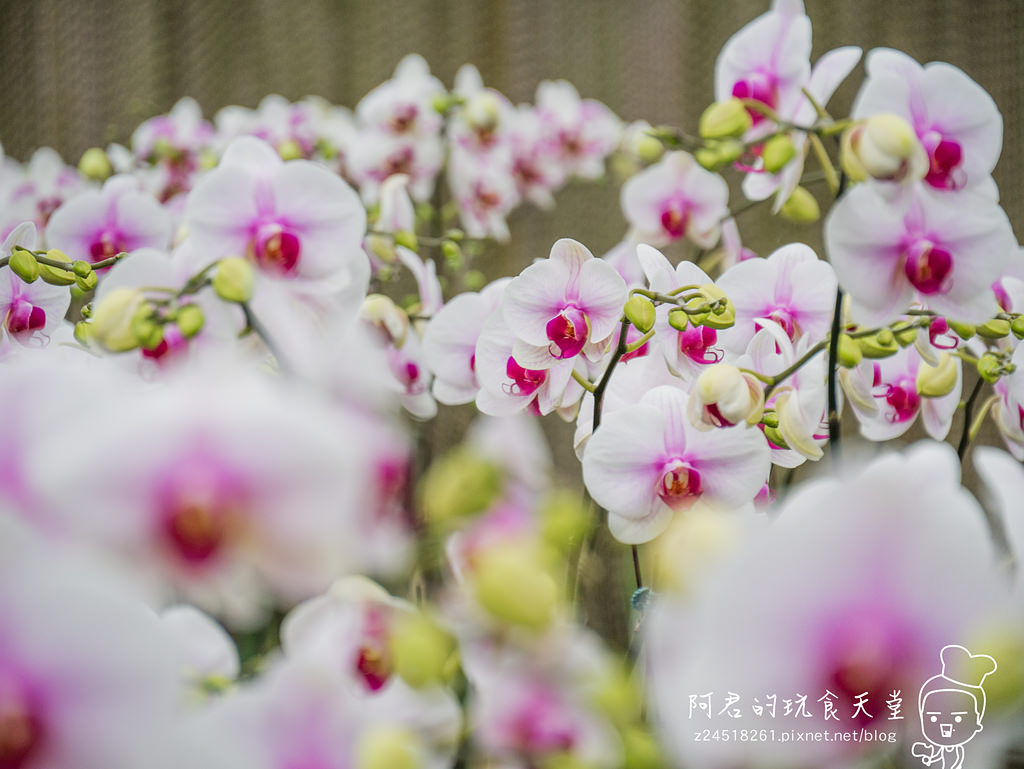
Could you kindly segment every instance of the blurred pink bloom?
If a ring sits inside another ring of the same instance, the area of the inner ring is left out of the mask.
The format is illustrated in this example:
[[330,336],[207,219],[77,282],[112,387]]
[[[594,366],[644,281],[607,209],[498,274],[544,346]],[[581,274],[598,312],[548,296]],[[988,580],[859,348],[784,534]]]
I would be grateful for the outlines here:
[[536,94],[536,112],[542,123],[543,131],[550,155],[558,164],[565,177],[574,176],[589,179],[598,178],[604,173],[604,159],[615,150],[621,138],[622,124],[606,105],[592,99],[581,99],[575,87],[565,80],[540,82]]

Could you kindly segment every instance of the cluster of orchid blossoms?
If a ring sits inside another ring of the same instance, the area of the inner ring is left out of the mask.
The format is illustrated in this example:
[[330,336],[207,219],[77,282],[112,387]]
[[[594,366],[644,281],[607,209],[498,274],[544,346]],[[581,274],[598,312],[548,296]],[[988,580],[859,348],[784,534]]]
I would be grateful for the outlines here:
[[[997,659],[970,765],[998,767],[1021,726],[1024,703],[1024,509],[1024,262],[990,175],[1002,146],[1002,118],[988,94],[958,68],[877,48],[848,119],[829,115],[829,98],[862,59],[859,48],[837,48],[811,64],[811,25],[799,0],[781,0],[727,41],[715,65],[715,97],[694,134],[622,121],[563,81],[541,83],[534,105],[514,105],[465,66],[450,91],[414,56],[353,109],[270,96],[255,110],[229,106],[209,122],[189,99],[139,126],[126,146],[87,150],[76,170],[49,150],[0,166],[0,757],[1,769],[157,767],[304,769],[617,769],[916,765],[917,693],[951,642]],[[524,200],[546,208],[569,180],[601,178],[609,165],[620,177],[625,237],[603,257],[566,238],[515,276],[488,280],[483,241],[508,239],[507,214]],[[798,242],[761,257],[742,245],[737,218],[759,206],[797,226],[824,219],[825,258]],[[430,462],[416,431],[439,407],[473,403],[480,414],[460,442]],[[847,403],[868,442],[900,437],[919,417],[932,440],[870,458],[838,453],[839,419]],[[552,413],[575,423],[584,494],[559,480],[538,417]],[[585,585],[604,569],[622,589],[628,651],[594,620],[598,608]],[[960,461],[989,417],[1011,452],[979,446],[970,455],[988,492],[984,508],[960,483]],[[767,739],[770,734],[865,730],[894,739]],[[822,460],[830,471],[788,488],[793,467]],[[628,557],[600,562],[605,527]],[[740,179],[747,202],[730,209],[728,178]],[[962,410],[956,448],[943,443]]]

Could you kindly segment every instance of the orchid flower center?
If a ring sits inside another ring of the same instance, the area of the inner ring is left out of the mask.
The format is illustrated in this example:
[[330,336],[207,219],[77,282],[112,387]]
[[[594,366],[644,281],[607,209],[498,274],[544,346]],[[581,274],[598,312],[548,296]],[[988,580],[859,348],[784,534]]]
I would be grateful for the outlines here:
[[545,381],[547,377],[547,372],[543,370],[530,370],[519,365],[511,355],[506,362],[506,374],[512,382],[503,386],[503,390],[510,395],[528,396],[533,394]]
[[392,674],[392,666],[387,647],[387,618],[383,610],[376,606],[371,605],[366,610],[364,621],[363,639],[356,662],[356,671],[369,691],[378,691],[386,684]]
[[43,733],[42,724],[27,694],[17,682],[0,680],[0,768],[5,769],[21,769],[29,766],[42,742]]
[[583,310],[573,305],[569,305],[562,309],[560,313],[548,322],[546,326],[547,336],[550,341],[549,350],[553,357],[561,360],[578,355],[588,340],[590,329],[589,319]]
[[222,552],[240,516],[242,505],[241,493],[234,479],[204,458],[196,458],[182,464],[165,478],[158,491],[158,504],[164,538],[174,556],[188,565],[197,567],[206,565]]
[[898,423],[909,421],[915,417],[920,407],[921,399],[917,391],[914,379],[909,377],[905,377],[892,384],[877,384],[874,393],[874,397],[884,399],[891,409],[887,419],[891,422]]
[[674,240],[683,237],[687,229],[689,217],[689,212],[684,200],[672,199],[665,203],[660,216],[661,225],[665,232]]
[[702,493],[702,485],[700,473],[688,462],[678,458],[672,458],[665,463],[662,474],[658,484],[658,495],[666,505],[676,511],[688,509]]
[[417,105],[413,104],[405,104],[396,108],[394,113],[390,121],[390,128],[395,133],[404,133],[410,130],[414,125],[419,111]]
[[291,275],[296,271],[301,252],[301,245],[299,237],[278,222],[261,225],[256,232],[251,246],[252,252],[257,263],[263,268],[271,272],[284,275]]
[[943,138],[938,131],[933,130],[926,133],[921,141],[929,156],[930,165],[925,180],[934,187],[941,189],[959,189],[965,185],[966,180],[962,167],[963,153],[961,145],[954,140]]
[[787,307],[775,307],[765,316],[780,326],[791,340],[795,339],[798,332],[798,328],[792,311]]
[[[747,78],[737,81],[732,88],[732,96],[741,99],[749,99],[757,101],[772,109],[777,108],[778,90],[774,80],[769,74],[759,71],[750,74]],[[765,115],[755,109],[747,108],[755,126],[766,119]]]
[[142,355],[159,363],[166,363],[173,359],[179,353],[188,348],[188,341],[181,332],[177,325],[173,323],[164,324],[162,338],[159,344],[151,349],[142,348]]
[[938,246],[926,238],[919,238],[908,246],[905,253],[904,271],[908,280],[921,294],[930,295],[948,290],[947,280],[952,270],[953,260],[949,251]]
[[542,688],[530,693],[518,709],[510,726],[514,743],[521,751],[530,754],[570,751],[577,740],[571,719],[567,715],[565,707],[553,694]]
[[703,326],[691,326],[685,331],[678,332],[678,342],[680,351],[698,364],[708,364],[720,362],[724,355],[722,351],[713,347],[717,341],[717,334],[716,330]]
[[103,230],[89,246],[90,260],[95,263],[114,257],[120,252],[128,250],[120,233],[112,230]]
[[19,297],[12,302],[5,321],[6,328],[12,336],[21,341],[36,331],[44,328],[46,321],[46,312],[40,307],[35,306],[23,298]]

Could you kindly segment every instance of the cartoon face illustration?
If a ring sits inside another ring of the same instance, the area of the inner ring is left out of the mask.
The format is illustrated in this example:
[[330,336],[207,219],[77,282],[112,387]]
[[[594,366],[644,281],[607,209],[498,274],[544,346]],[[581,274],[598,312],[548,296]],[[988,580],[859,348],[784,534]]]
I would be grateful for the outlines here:
[[934,745],[945,747],[952,747],[964,744],[982,729],[977,700],[971,692],[960,688],[936,689],[928,693],[923,700],[922,715],[922,728],[924,737]]

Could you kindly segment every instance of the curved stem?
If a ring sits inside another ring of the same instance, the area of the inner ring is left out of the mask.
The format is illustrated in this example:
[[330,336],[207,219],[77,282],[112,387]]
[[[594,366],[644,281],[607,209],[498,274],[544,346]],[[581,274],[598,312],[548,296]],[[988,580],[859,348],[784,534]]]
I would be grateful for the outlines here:
[[841,321],[843,298],[842,288],[837,288],[831,331],[828,342],[827,385],[829,446],[837,462],[840,457],[839,443],[840,439],[840,419],[838,411],[837,384],[837,371],[838,345],[841,329]]

